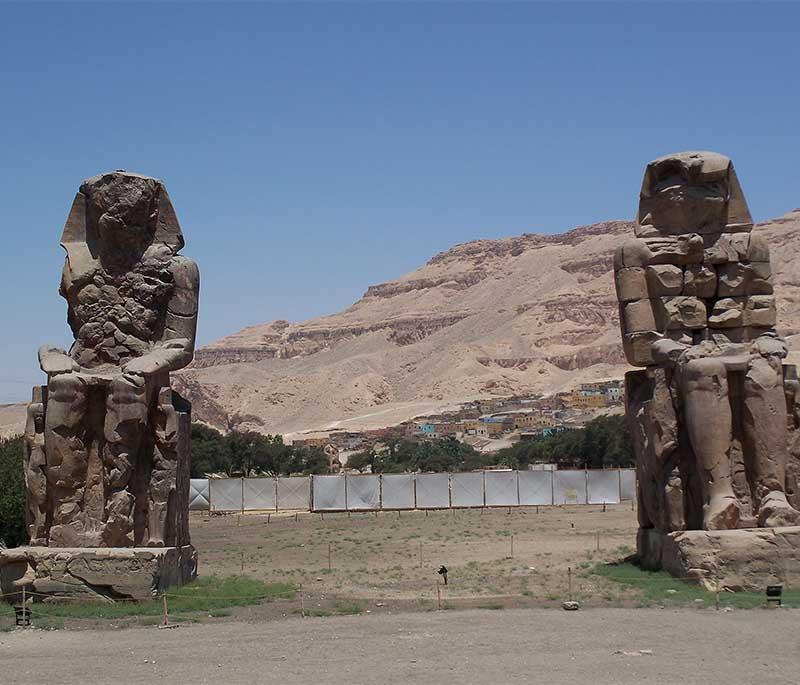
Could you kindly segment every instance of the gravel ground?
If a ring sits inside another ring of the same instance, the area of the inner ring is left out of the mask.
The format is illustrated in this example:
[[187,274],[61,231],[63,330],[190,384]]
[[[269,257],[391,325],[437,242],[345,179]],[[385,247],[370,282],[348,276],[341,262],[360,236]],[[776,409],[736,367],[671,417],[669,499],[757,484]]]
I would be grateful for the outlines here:
[[184,625],[174,630],[141,628],[113,631],[22,631],[0,634],[0,660],[3,683],[219,683],[230,684],[265,682],[290,684],[455,683],[660,683],[702,684],[759,682],[774,685],[800,682],[800,636],[796,628],[800,614],[797,610],[761,610],[718,612],[712,610],[594,609],[571,612],[535,609],[495,611],[479,610],[324,618],[291,618],[281,622]]

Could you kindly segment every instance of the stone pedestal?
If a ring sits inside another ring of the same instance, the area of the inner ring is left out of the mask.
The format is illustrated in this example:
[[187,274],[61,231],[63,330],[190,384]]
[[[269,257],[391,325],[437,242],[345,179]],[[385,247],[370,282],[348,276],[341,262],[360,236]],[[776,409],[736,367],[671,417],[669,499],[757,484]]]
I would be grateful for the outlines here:
[[639,559],[644,567],[651,570],[664,569],[676,577],[693,578],[711,589],[718,587],[734,590],[754,590],[763,591],[768,584],[788,583],[794,585],[800,582],[800,526],[789,527],[707,531],[703,530],[681,531],[666,534],[654,529],[639,528],[637,543]]
[[23,585],[28,593],[33,593],[33,601],[57,601],[62,598],[109,601],[124,599],[146,600],[171,586],[186,583],[197,575],[197,553],[192,545],[179,547],[95,548],[20,547],[0,551],[0,593],[5,594],[5,601],[19,601]]

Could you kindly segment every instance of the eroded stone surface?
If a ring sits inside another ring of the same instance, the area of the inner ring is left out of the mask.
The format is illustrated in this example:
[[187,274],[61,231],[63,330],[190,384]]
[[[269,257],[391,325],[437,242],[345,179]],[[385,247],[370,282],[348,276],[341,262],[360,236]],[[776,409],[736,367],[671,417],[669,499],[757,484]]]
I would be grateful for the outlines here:
[[185,583],[195,577],[197,569],[197,553],[191,545],[179,547],[136,548],[72,548],[22,547],[0,551],[0,592],[11,597],[9,601],[19,601],[24,586],[36,601],[57,601],[61,598],[80,598],[90,600],[112,601],[122,599],[147,599],[171,586]]
[[664,533],[655,529],[640,529],[639,537],[640,560],[645,567],[651,569],[664,569],[678,577],[694,579],[712,589],[749,590],[764,591],[767,584],[782,584],[791,586],[800,581],[800,526],[711,531],[694,530]]

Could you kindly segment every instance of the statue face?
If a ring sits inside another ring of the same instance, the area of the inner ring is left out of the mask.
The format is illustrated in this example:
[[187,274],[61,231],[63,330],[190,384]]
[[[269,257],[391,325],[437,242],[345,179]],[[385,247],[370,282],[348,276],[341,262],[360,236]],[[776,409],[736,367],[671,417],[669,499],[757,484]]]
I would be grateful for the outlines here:
[[127,253],[142,253],[153,240],[155,228],[157,189],[156,182],[152,179],[133,176],[126,178],[110,174],[99,178],[87,189],[92,219],[96,222],[97,236],[102,251],[113,253],[121,251]]
[[727,189],[724,180],[709,181],[701,183],[692,183],[680,173],[671,173],[654,184],[648,203],[648,209],[652,225],[673,234],[686,232],[701,233],[713,233],[722,231],[726,222],[727,198]]

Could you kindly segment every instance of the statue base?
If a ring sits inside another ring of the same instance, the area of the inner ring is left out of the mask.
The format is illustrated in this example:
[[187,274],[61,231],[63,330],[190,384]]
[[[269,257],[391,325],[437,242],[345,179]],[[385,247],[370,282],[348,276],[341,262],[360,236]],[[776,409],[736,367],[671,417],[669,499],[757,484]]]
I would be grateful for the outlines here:
[[147,600],[169,587],[184,584],[197,576],[197,553],[192,545],[179,547],[95,548],[22,547],[0,550],[0,591],[7,602],[20,602],[23,586],[33,601],[56,602],[62,598],[107,601],[135,599]]
[[758,528],[727,530],[698,530],[664,533],[658,530],[640,528],[637,537],[637,552],[641,565],[648,570],[664,570],[676,577],[693,579],[711,589],[720,588],[763,591],[768,584],[800,584],[800,526],[775,528]]

